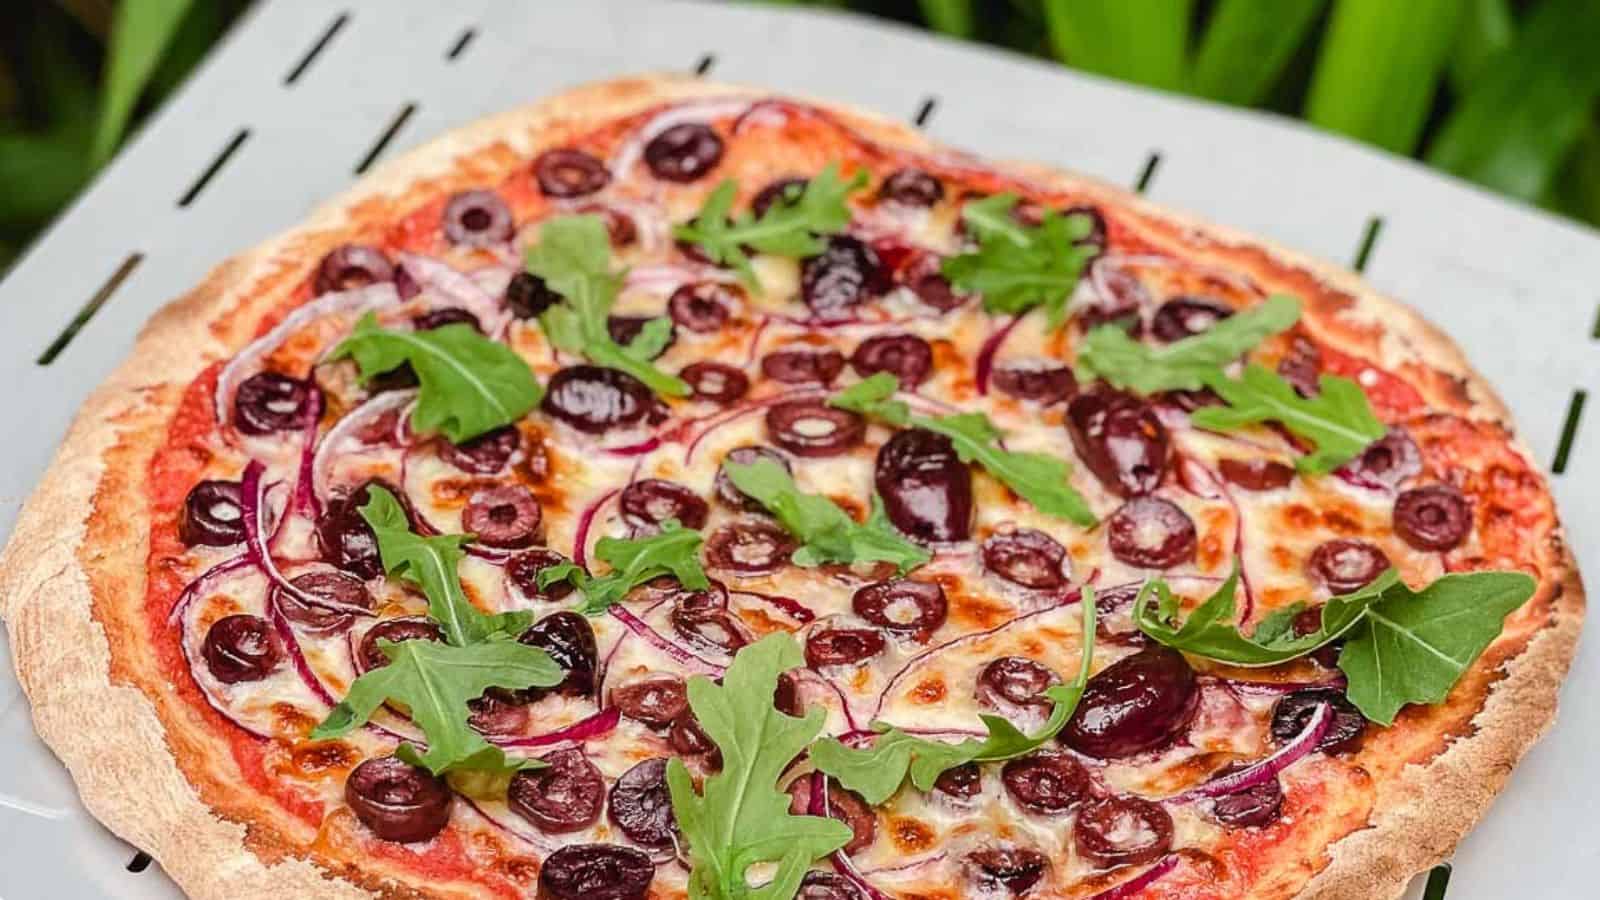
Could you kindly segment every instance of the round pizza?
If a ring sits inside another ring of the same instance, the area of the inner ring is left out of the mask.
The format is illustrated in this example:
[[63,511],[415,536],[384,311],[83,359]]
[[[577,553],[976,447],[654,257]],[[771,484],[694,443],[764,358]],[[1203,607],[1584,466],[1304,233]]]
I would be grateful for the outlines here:
[[89,809],[197,897],[702,898],[1365,898],[1397,896],[1411,876],[1446,857],[1551,720],[1583,616],[1583,593],[1546,483],[1496,396],[1446,337],[1347,273],[1248,237],[1161,210],[1113,186],[1039,167],[985,163],[869,113],[661,76],[597,84],[463,129],[393,162],[290,232],[230,261],[152,320],[126,363],[88,402],[18,525],[1,566],[5,618],[40,733],[69,766]]

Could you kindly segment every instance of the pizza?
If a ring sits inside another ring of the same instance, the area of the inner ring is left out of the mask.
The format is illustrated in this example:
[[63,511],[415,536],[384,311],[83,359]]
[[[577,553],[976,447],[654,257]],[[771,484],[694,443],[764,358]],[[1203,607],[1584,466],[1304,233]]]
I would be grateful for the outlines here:
[[868,113],[690,79],[656,77],[595,84],[452,133],[380,170],[297,228],[226,263],[151,320],[124,366],[87,401],[0,563],[5,617],[39,732],[69,766],[89,809],[197,897],[891,898],[1387,898],[1454,848],[1551,720],[1582,619],[1583,593],[1546,483],[1499,400],[1445,335],[1349,274],[1265,242],[1163,210],[1112,186],[1038,166],[987,163]]

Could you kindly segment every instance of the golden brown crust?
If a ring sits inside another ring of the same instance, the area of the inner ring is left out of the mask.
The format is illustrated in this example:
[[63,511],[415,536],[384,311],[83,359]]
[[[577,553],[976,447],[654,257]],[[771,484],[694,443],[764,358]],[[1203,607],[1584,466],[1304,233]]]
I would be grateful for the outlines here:
[[[124,660],[121,649],[135,643],[132,606],[114,598],[143,596],[149,527],[141,482],[184,388],[197,372],[242,345],[261,316],[283,302],[308,264],[360,226],[390,219],[417,199],[497,169],[496,157],[525,158],[533,147],[662,102],[704,96],[755,95],[761,93],[666,76],[593,85],[456,131],[386,165],[302,226],[217,268],[199,288],[162,310],[145,329],[128,361],[86,402],[42,484],[25,507],[0,564],[0,609],[10,630],[21,681],[32,701],[38,731],[68,765],[90,810],[113,830],[153,855],[189,894],[202,897],[403,895],[374,868],[357,885],[283,851],[303,841],[285,841],[241,804],[218,814],[214,794],[226,789],[225,772],[206,779],[192,762],[207,749],[182,746],[156,710],[161,702],[130,682],[127,667],[140,665],[136,649]],[[1558,528],[1548,549],[1559,588],[1549,620],[1509,662],[1468,731],[1424,764],[1409,766],[1387,785],[1372,823],[1329,848],[1327,865],[1298,896],[1329,898],[1398,896],[1411,876],[1445,857],[1500,790],[1515,763],[1553,721],[1558,687],[1573,654],[1583,611],[1583,590]],[[1421,385],[1430,406],[1470,409],[1474,417],[1510,423],[1506,407],[1450,340],[1408,309],[1376,294],[1353,275],[1285,249],[1159,209],[1120,189],[1027,165],[1011,170],[1048,188],[1076,190],[1137,214],[1153,233],[1188,255],[1226,260],[1229,266],[1295,273],[1322,290],[1345,295],[1451,383],[1466,385],[1465,397]],[[827,107],[872,140],[927,153],[939,150],[915,130],[862,113]],[[120,646],[114,662],[107,634]],[[1339,345],[1340,335],[1318,335]]]

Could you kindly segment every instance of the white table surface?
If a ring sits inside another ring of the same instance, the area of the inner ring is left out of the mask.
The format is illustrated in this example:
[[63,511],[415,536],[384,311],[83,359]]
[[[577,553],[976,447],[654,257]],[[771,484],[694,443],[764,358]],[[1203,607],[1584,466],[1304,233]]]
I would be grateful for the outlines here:
[[[1349,264],[1372,220],[1383,222],[1364,271],[1379,288],[1416,306],[1461,341],[1473,363],[1501,388],[1538,460],[1551,464],[1577,391],[1600,389],[1600,242],[1595,233],[1428,172],[1420,166],[1282,120],[1132,88],[1018,57],[840,14],[689,2],[488,2],[263,0],[193,78],[0,284],[0,375],[10,433],[0,447],[0,537],[5,535],[81,400],[129,350],[136,329],[158,306],[194,285],[215,262],[299,221],[318,203],[345,188],[404,109],[411,110],[378,155],[386,159],[454,126],[586,81],[654,70],[691,70],[708,61],[712,77],[855,103],[911,119],[924,109],[926,131],[944,141],[992,157],[1037,160],[1131,185],[1159,153],[1146,193],[1156,200]],[[1450,900],[1595,897],[1600,850],[1600,777],[1594,763],[1600,736],[1600,658],[1586,640],[1564,691],[1562,716],[1456,855]],[[173,898],[179,894],[157,867],[128,872],[135,851],[86,816],[64,770],[32,732],[26,703],[5,664],[0,682],[0,898]],[[1584,514],[1600,507],[1593,427],[1579,421],[1564,472],[1551,476],[1578,557],[1590,572],[1600,571],[1600,528]],[[46,366],[37,361],[97,295],[99,308]]]

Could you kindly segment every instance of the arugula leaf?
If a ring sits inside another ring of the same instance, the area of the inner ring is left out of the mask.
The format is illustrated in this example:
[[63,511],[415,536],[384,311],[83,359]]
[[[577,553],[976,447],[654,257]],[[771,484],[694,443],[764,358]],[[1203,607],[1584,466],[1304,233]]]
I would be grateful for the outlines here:
[[796,564],[809,567],[828,562],[852,563],[882,560],[895,563],[902,574],[928,561],[932,554],[903,537],[886,518],[880,498],[874,495],[871,515],[866,523],[858,523],[827,496],[802,493],[788,472],[770,460],[759,459],[750,463],[726,463],[724,470],[737,489],[760,502],[802,545],[791,557]]
[[460,647],[478,642],[498,633],[519,634],[531,623],[531,612],[518,611],[489,615],[478,610],[464,594],[457,570],[464,553],[461,546],[472,539],[470,535],[442,535],[423,537],[412,532],[404,509],[389,490],[374,485],[368,489],[369,500],[358,510],[375,534],[386,573],[403,577],[421,586],[429,601],[429,616],[439,623],[448,644]]
[[919,427],[947,436],[962,463],[976,463],[1042,512],[1088,528],[1097,522],[1085,499],[1069,484],[1070,465],[1060,458],[1044,453],[1006,450],[998,445],[1001,434],[983,413],[965,413],[935,417],[913,416],[905,403],[891,399],[898,390],[898,382],[893,374],[880,372],[840,392],[828,400],[830,405],[881,419],[894,425]]
[[510,770],[539,764],[535,761],[510,759],[469,726],[468,702],[493,687],[516,690],[557,685],[566,674],[543,650],[518,643],[508,635],[496,635],[482,642],[466,646],[419,640],[396,642],[380,639],[377,646],[391,662],[357,677],[346,696],[311,733],[311,740],[335,739],[366,723],[379,706],[388,701],[403,703],[428,740],[426,749],[420,752],[408,744],[402,746],[397,755],[438,775],[452,768]]
[[1219,374],[1221,368],[1252,350],[1266,338],[1290,328],[1300,317],[1300,301],[1290,295],[1274,294],[1260,304],[1218,321],[1208,330],[1157,348],[1141,343],[1116,325],[1102,325],[1089,332],[1078,349],[1077,378],[1086,384],[1100,378],[1118,387],[1147,395],[1166,390],[1198,390]]
[[867,184],[867,173],[861,170],[848,182],[841,181],[838,163],[830,163],[800,191],[797,197],[771,204],[759,219],[750,211],[735,218],[730,215],[737,193],[737,181],[726,179],[712,192],[693,221],[674,227],[674,238],[698,245],[704,254],[716,264],[732,266],[746,284],[759,290],[759,284],[745,249],[796,258],[819,255],[827,246],[820,236],[843,232],[852,218],[846,197]]
[[1375,415],[1364,392],[1353,380],[1321,374],[1319,396],[1303,398],[1281,377],[1262,365],[1251,363],[1238,381],[1218,376],[1206,382],[1229,405],[1204,407],[1190,414],[1196,426],[1217,431],[1230,431],[1268,420],[1277,421],[1294,434],[1315,444],[1316,451],[1297,460],[1296,467],[1303,472],[1324,474],[1358,455],[1365,447],[1385,434],[1386,428]]
[[816,742],[809,753],[816,768],[838,779],[845,786],[860,793],[869,804],[881,804],[897,791],[908,774],[918,790],[930,791],[940,773],[965,763],[1002,761],[1029,754],[1055,737],[1071,718],[1086,687],[1092,667],[1096,612],[1093,589],[1086,586],[1083,590],[1083,646],[1078,673],[1071,683],[1054,685],[1043,692],[1053,703],[1051,715],[1039,733],[1029,737],[1004,717],[986,714],[979,716],[989,732],[984,740],[971,739],[953,744],[921,738],[877,722],[873,727],[884,729],[871,748],[854,749],[831,737]]
[[1093,226],[1088,216],[1047,211],[1037,226],[1025,226],[1013,221],[1010,214],[1018,199],[1015,194],[1005,193],[968,203],[961,214],[978,239],[977,251],[948,258],[941,265],[941,273],[962,291],[982,293],[987,312],[1021,314],[1040,304],[1045,307],[1050,328],[1058,327],[1065,318],[1067,300],[1077,284],[1088,261],[1100,251],[1095,246],[1078,243],[1089,235]]
[[[1236,560],[1231,574],[1216,591],[1177,628],[1170,624],[1176,617],[1178,602],[1163,579],[1156,579],[1146,583],[1135,602],[1133,618],[1140,630],[1160,643],[1185,652],[1244,667],[1270,666],[1305,655],[1343,636],[1356,625],[1369,606],[1400,582],[1397,571],[1391,568],[1369,584],[1352,593],[1332,597],[1321,609],[1319,628],[1314,632],[1297,638],[1292,631],[1293,618],[1304,608],[1302,603],[1278,611],[1261,622],[1250,637],[1243,634],[1234,624],[1235,594],[1239,578],[1239,566]],[[1158,610],[1150,609],[1150,596],[1158,598]]]
[[603,220],[592,215],[554,217],[541,226],[539,242],[526,250],[525,267],[565,300],[552,306],[539,316],[540,327],[553,345],[567,352],[585,356],[596,364],[627,372],[661,395],[686,396],[692,393],[688,383],[655,367],[651,361],[665,346],[671,323],[661,319],[652,320],[626,348],[613,341],[607,327],[610,310],[622,285],[622,278],[611,271],[610,240]]
[[421,432],[442,432],[452,443],[460,443],[521,418],[539,404],[543,391],[527,364],[510,347],[485,337],[468,325],[459,323],[422,331],[391,330],[380,327],[373,311],[361,317],[351,335],[333,349],[330,360],[354,357],[364,381],[409,362],[416,373],[420,386],[417,404],[411,418],[412,427]]
[[612,571],[600,576],[591,576],[573,562],[565,562],[541,570],[536,580],[541,591],[560,581],[569,581],[584,592],[585,601],[578,611],[588,615],[599,615],[619,601],[632,589],[661,575],[670,575],[688,590],[704,590],[711,586],[698,558],[703,536],[695,530],[683,528],[677,520],[670,519],[663,523],[660,533],[632,539],[603,538],[596,544],[595,556],[612,566]]
[[[689,880],[689,896],[711,900],[790,900],[812,862],[844,846],[852,836],[848,825],[830,818],[791,814],[789,795],[777,788],[777,780],[823,728],[823,710],[813,707],[804,718],[793,718],[776,710],[771,699],[781,673],[804,665],[800,649],[792,636],[780,631],[740,649],[719,685],[702,675],[689,678],[688,701],[703,730],[718,747],[723,761],[721,771],[706,778],[699,792],[681,758],[668,763],[667,782],[676,821],[688,843],[692,868]],[[746,870],[758,863],[778,863],[774,876],[759,888],[749,886]]]
[[1399,581],[1384,593],[1382,601],[1370,606],[1342,650],[1338,664],[1348,678],[1347,696],[1370,720],[1389,726],[1401,707],[1409,703],[1442,703],[1466,669],[1502,631],[1504,618],[1532,597],[1538,583],[1525,573],[1496,571],[1445,575],[1417,593]]

